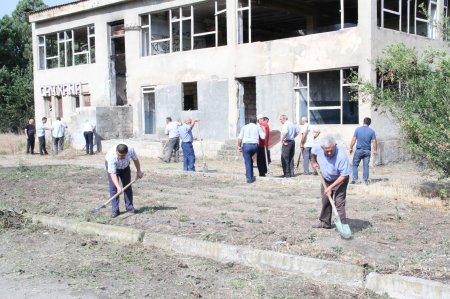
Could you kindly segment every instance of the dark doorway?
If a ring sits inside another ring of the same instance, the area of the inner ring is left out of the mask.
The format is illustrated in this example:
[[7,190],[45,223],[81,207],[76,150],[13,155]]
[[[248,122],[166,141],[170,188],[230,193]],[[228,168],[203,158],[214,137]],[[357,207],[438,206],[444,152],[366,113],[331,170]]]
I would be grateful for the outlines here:
[[238,101],[239,115],[238,132],[240,128],[249,122],[249,116],[256,116],[256,82],[255,77],[247,77],[245,78],[237,78],[238,88]]
[[111,83],[112,89],[111,91],[112,105],[116,105],[121,106],[127,104],[126,83],[126,69],[125,46],[124,22],[122,20],[110,24],[111,39],[110,43],[111,47],[110,63],[111,67]]

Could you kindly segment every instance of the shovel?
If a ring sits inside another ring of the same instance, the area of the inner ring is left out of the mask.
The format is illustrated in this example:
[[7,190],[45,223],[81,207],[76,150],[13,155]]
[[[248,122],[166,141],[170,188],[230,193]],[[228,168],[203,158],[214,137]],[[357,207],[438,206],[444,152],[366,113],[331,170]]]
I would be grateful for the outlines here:
[[198,123],[197,125],[199,138],[200,140],[202,155],[203,167],[202,169],[203,173],[208,173],[208,168],[206,164],[204,152],[203,141],[202,141],[203,139],[200,133],[200,129]]
[[[336,228],[341,236],[343,238],[348,240],[352,237],[352,233],[348,224],[342,224],[342,223],[338,214],[334,201],[331,196],[331,195],[327,193],[327,196],[332,207],[333,212],[335,215],[335,224]],[[326,190],[327,186],[320,169],[317,171],[320,178],[322,185]]]
[[129,187],[138,180],[137,176],[136,178],[124,187],[121,192],[116,193],[115,195],[108,199],[105,203],[98,207],[91,210],[92,213],[96,213],[100,211],[101,209],[106,208],[107,205],[122,193]]
[[273,174],[269,166],[268,159],[268,155],[267,146],[264,146],[265,152],[265,158],[267,169],[267,175],[271,177],[273,176]]

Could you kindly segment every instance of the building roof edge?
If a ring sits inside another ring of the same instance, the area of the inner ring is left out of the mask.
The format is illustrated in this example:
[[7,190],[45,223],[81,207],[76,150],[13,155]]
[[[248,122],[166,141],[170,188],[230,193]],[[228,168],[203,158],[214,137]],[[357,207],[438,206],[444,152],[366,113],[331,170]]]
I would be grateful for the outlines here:
[[30,23],[35,23],[55,18],[69,15],[102,7],[124,2],[130,1],[132,0],[79,0],[63,4],[49,7],[31,12],[29,14],[29,19]]

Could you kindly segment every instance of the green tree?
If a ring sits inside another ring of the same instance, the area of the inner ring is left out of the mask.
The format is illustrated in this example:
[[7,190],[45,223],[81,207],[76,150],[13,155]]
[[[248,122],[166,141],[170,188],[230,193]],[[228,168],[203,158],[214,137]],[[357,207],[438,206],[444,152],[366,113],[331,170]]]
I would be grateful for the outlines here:
[[438,171],[443,177],[449,177],[450,171],[450,59],[448,48],[430,49],[420,52],[413,48],[409,48],[402,44],[395,44],[387,47],[383,52],[383,56],[373,61],[377,71],[378,81],[376,85],[369,82],[360,82],[359,91],[361,96],[370,98],[373,106],[379,111],[387,111],[392,114],[399,125],[407,145],[411,152],[430,169]]
[[32,41],[31,26],[28,20],[28,12],[48,7],[41,0],[20,0],[11,17],[6,15],[0,21],[0,113],[2,117],[0,120],[0,132],[18,132],[27,121],[28,117],[34,115],[33,73],[32,72]]

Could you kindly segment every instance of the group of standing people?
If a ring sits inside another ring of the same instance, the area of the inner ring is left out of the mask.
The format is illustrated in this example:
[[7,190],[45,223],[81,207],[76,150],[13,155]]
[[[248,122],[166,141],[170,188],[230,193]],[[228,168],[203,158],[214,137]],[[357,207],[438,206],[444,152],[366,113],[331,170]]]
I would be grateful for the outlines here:
[[[322,209],[319,218],[319,223],[315,224],[312,228],[332,228],[331,220],[332,208],[327,196],[331,195],[335,202],[336,208],[342,223],[346,225],[347,221],[345,209],[346,192],[348,184],[357,184],[361,183],[358,179],[358,168],[362,159],[363,163],[363,182],[369,185],[369,167],[370,157],[377,154],[377,144],[375,131],[369,127],[372,119],[365,117],[363,125],[355,130],[349,149],[351,155],[356,143],[356,149],[353,159],[353,170],[351,171],[349,158],[345,150],[337,146],[336,140],[330,135],[324,136],[319,143],[315,142],[320,133],[319,129],[309,124],[306,116],[301,118],[301,131],[298,126],[289,121],[287,115],[280,115],[280,121],[282,125],[281,132],[281,160],[283,171],[283,177],[294,177],[295,139],[301,133],[300,148],[303,158],[303,175],[310,175],[310,167],[311,163],[315,173],[319,173],[324,178],[325,186],[321,186]],[[253,155],[257,153],[257,163],[260,176],[265,176],[268,164],[265,156],[267,152],[269,135],[268,118],[260,114],[257,118],[250,116],[248,124],[242,127],[238,138],[238,149],[242,152],[245,164],[247,183],[253,183],[256,179],[253,173]],[[350,176],[352,172],[353,179],[350,183]],[[258,119],[259,125],[255,124]]]
[[40,155],[48,155],[46,147],[45,130],[51,130],[53,139],[54,152],[55,156],[59,151],[63,151],[64,141],[64,133],[67,126],[64,122],[62,122],[60,117],[57,118],[52,127],[46,127],[47,118],[43,117],[40,122],[36,127],[33,118],[29,118],[28,123],[24,128],[24,132],[26,136],[27,140],[27,144],[26,151],[27,154],[34,154],[34,149],[36,136],[38,137],[39,145],[39,151]]
[[166,123],[165,134],[168,135],[169,139],[167,143],[165,155],[163,162],[170,163],[172,156],[175,155],[175,162],[179,162],[179,156],[180,140],[181,142],[181,148],[183,152],[183,171],[195,171],[195,152],[193,147],[193,143],[194,139],[192,131],[195,125],[200,120],[186,117],[183,124],[181,120],[173,121],[171,117],[166,117]]
[[[45,132],[47,130],[51,131],[53,142],[53,152],[55,156],[64,149],[64,145],[65,129],[69,128],[58,116],[51,127],[47,126],[47,118],[42,116],[41,122],[36,125],[33,118],[29,118],[28,123],[23,129],[27,139],[27,143],[26,154],[34,154],[34,150],[36,135],[38,138],[40,155],[47,155]],[[86,120],[83,125],[83,133],[86,143],[86,154],[93,155],[93,138],[96,128],[89,120]]]

